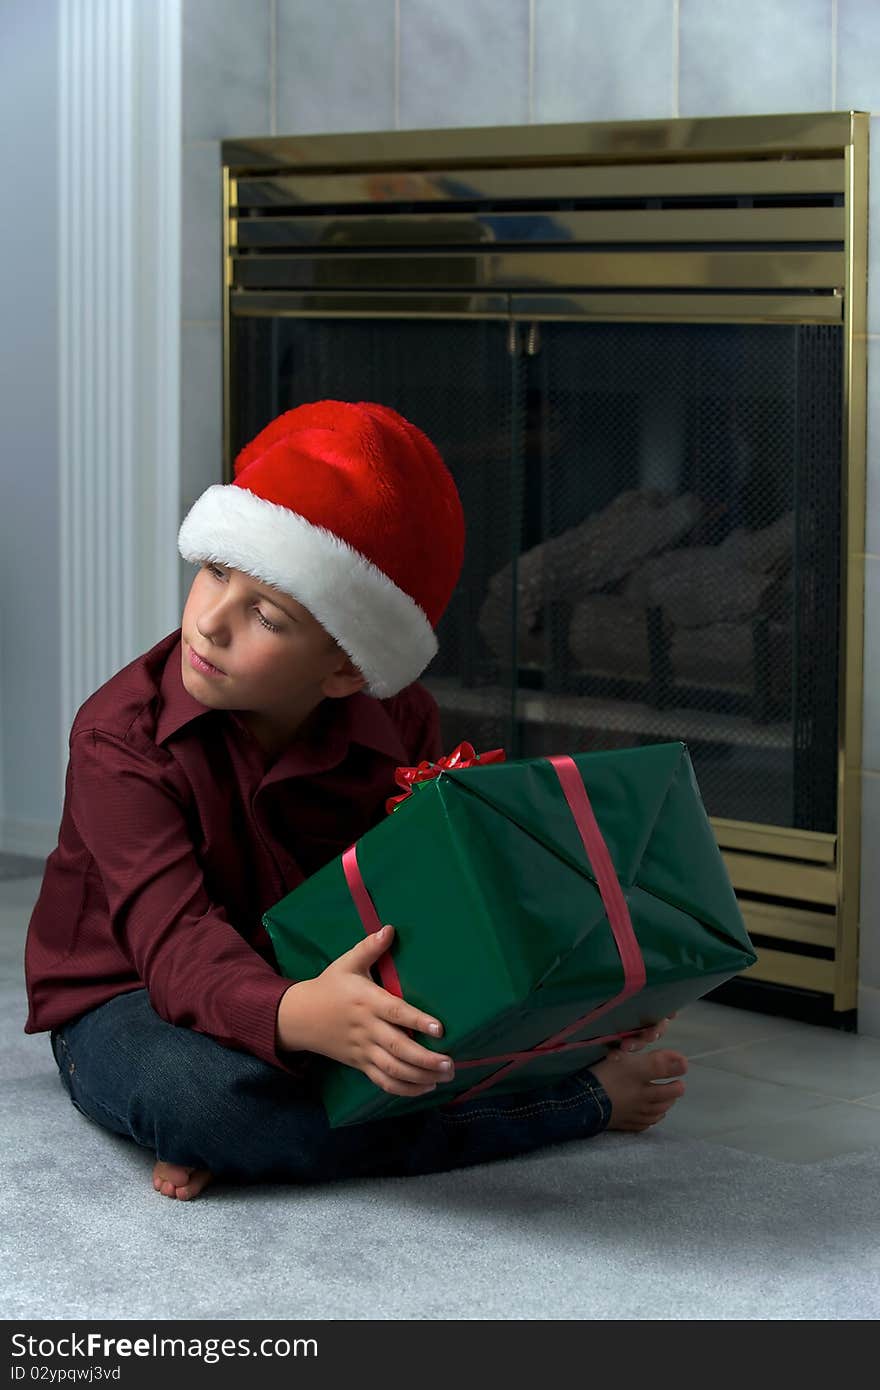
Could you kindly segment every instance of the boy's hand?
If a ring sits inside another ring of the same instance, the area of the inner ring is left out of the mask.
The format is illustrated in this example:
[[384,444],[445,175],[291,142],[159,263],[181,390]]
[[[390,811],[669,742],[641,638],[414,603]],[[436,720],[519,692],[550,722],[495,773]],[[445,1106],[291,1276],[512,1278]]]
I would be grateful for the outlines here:
[[317,977],[292,985],[281,999],[277,1019],[277,1044],[286,1051],[313,1051],[360,1070],[382,1090],[400,1096],[421,1096],[435,1089],[438,1082],[451,1080],[455,1073],[451,1059],[423,1047],[407,1035],[406,1029],[442,1035],[442,1024],[380,987],[370,976],[370,968],[390,946],[393,928],[388,926],[372,934],[335,960]]

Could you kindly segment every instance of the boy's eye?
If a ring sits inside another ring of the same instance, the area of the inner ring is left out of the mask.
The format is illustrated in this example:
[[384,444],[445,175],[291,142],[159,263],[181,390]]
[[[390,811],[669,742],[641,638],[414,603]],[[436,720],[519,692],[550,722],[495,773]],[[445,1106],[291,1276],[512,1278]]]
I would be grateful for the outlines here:
[[254,609],[255,612],[261,624],[267,629],[273,632],[279,632],[280,628],[276,625],[270,622],[262,613],[259,609]]
[[[273,623],[255,606],[254,609],[256,616],[263,627],[272,632],[277,633],[281,631],[281,627]],[[224,571],[216,564],[212,562],[205,561],[201,567],[208,572],[214,577],[219,580],[225,580],[226,576]]]

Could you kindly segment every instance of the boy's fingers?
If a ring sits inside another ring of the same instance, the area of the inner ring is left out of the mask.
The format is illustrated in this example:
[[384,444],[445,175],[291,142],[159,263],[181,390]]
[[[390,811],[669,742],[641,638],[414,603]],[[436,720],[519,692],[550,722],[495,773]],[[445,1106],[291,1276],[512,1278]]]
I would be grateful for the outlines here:
[[396,1079],[379,1066],[374,1066],[366,1073],[375,1084],[388,1093],[405,1097],[416,1097],[432,1092],[437,1089],[435,1083],[413,1083]]
[[380,1010],[380,1017],[397,1027],[408,1030],[427,1033],[435,1037],[442,1036],[444,1026],[432,1016],[408,1004],[406,1000],[390,993],[379,985],[383,998],[383,1006]]
[[452,1072],[442,1073],[435,1068],[429,1069],[412,1064],[402,1059],[399,1054],[390,1052],[380,1046],[373,1054],[372,1061],[379,1071],[394,1081],[424,1088],[433,1087],[451,1079]]
[[367,933],[362,941],[358,942],[353,949],[369,954],[380,954],[389,947],[393,938],[393,927],[385,926],[375,932]]
[[351,962],[352,966],[362,972],[368,973],[371,967],[385,952],[389,947],[393,939],[393,927],[385,927],[373,933],[368,933],[347,952],[338,959]]
[[441,1079],[450,1079],[454,1072],[454,1065],[451,1058],[444,1054],[434,1053],[423,1047],[409,1037],[402,1029],[379,1019],[379,1025],[374,1037],[377,1044],[387,1053],[401,1063],[418,1068],[432,1080]]
[[[444,1028],[438,1020],[408,1004],[405,1000],[389,993],[377,984],[383,1001],[379,1011],[381,1017],[400,1028],[408,1030],[427,1033],[434,1037],[441,1037]],[[386,925],[375,933],[371,933],[353,947],[351,953],[357,962],[359,956],[370,961],[378,958],[389,946],[393,937],[394,928]]]
[[431,1016],[423,1013],[401,999],[382,990],[384,996],[380,1010],[380,1018],[398,1028],[414,1032],[427,1033],[434,1037],[440,1037],[443,1030],[441,1024]]

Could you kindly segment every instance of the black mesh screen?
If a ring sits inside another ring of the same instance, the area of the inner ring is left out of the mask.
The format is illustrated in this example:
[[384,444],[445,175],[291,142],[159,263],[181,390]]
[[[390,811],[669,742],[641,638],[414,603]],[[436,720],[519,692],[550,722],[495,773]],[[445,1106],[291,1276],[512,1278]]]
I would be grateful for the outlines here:
[[839,619],[842,329],[816,326],[543,323],[512,356],[505,323],[243,318],[233,324],[233,435],[238,448],[283,408],[321,397],[379,400],[395,407],[434,438],[459,484],[468,523],[467,557],[461,583],[439,630],[440,652],[424,678],[439,700],[447,746],[467,738],[479,748],[502,744],[513,757],[683,739],[689,745],[709,813],[720,817],[822,831],[835,830]]

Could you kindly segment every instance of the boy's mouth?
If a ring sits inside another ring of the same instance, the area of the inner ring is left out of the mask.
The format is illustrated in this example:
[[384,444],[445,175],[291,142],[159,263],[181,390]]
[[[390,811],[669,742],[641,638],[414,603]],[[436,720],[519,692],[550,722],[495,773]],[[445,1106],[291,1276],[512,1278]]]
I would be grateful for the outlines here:
[[197,653],[191,645],[189,647],[189,662],[192,668],[202,675],[221,675],[225,673]]

